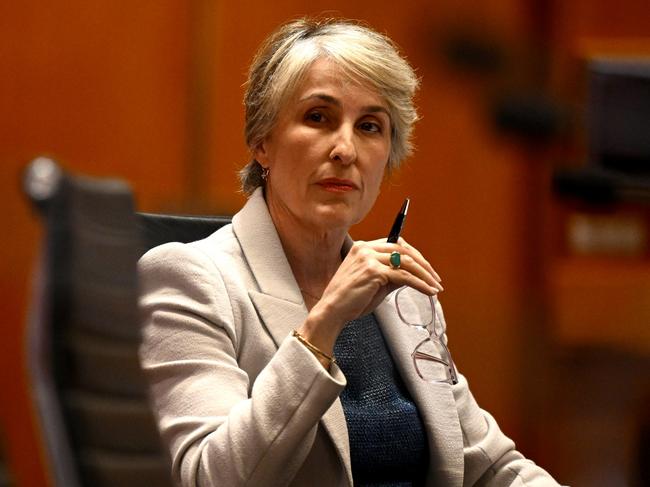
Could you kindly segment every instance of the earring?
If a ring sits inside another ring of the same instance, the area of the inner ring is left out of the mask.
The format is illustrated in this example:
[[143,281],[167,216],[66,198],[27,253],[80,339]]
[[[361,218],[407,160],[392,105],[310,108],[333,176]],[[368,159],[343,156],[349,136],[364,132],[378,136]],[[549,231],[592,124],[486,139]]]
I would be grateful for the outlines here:
[[262,170],[261,176],[262,180],[267,181],[270,171],[269,167],[263,167]]

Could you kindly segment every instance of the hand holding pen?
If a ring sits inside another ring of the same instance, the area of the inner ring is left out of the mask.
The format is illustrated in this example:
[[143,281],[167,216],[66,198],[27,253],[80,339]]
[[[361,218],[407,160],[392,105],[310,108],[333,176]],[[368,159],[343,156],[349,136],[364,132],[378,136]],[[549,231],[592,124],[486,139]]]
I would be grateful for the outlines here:
[[[410,203],[410,199],[406,198],[400,210],[397,215],[389,233],[387,240],[388,243],[398,243],[407,215]],[[402,246],[403,246],[417,253],[418,257],[425,262],[432,273],[436,281],[438,290],[442,292],[443,288],[440,284],[440,278],[438,275],[415,248],[409,245],[402,239]],[[389,261],[390,265],[393,269],[399,269],[401,266],[401,254],[398,249],[391,252]]]
[[416,248],[410,245],[400,236],[409,207],[408,197],[401,207],[387,238],[367,242],[363,241],[355,242],[326,288],[321,299],[322,305],[336,311],[343,323],[373,311],[376,306],[391,292],[403,286],[408,286],[428,295],[435,294],[443,289],[440,283],[440,278],[429,263]]
[[433,295],[442,290],[440,278],[429,263],[416,248],[410,245],[400,236],[409,207],[408,197],[400,209],[387,238],[370,241],[355,241],[326,287],[320,299],[312,308],[301,332],[305,336],[316,338],[326,351],[331,351],[336,338],[347,322],[373,312],[388,294],[403,286],[408,286],[428,295]]

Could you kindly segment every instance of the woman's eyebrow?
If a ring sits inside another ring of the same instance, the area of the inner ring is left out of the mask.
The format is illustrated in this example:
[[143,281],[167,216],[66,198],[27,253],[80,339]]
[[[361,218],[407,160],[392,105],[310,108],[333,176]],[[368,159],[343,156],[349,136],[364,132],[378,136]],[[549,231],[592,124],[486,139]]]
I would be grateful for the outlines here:
[[[330,95],[323,93],[313,93],[299,100],[300,103],[314,99],[318,99],[341,108],[342,104],[340,100]],[[361,108],[361,111],[368,113],[372,113],[383,112],[390,118],[390,114],[387,109],[383,106],[379,105],[369,105]]]
[[313,93],[299,100],[299,102],[303,102],[308,101],[312,99],[318,99],[337,106],[341,107],[341,102],[336,98],[330,95],[322,93]]
[[384,107],[380,105],[370,105],[372,106],[367,106],[362,108],[363,112],[374,113],[381,112],[385,113],[390,119],[390,114],[388,110]]

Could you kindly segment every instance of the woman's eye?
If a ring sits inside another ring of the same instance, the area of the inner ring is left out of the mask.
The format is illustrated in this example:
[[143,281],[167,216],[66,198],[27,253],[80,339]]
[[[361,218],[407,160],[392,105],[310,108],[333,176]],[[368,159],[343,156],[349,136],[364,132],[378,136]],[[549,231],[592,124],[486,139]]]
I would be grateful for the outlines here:
[[309,112],[306,117],[308,121],[319,123],[317,122],[321,122],[324,120],[324,116],[322,113],[318,112]]
[[360,125],[361,130],[368,132],[378,133],[381,132],[381,127],[378,123],[366,121],[367,122],[362,122]]

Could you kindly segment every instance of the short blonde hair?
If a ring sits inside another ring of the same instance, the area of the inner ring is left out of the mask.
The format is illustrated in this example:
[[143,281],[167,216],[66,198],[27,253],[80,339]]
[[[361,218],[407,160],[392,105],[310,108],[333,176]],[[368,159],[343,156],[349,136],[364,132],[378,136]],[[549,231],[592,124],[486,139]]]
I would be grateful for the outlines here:
[[[419,84],[414,71],[407,61],[399,54],[397,46],[389,38],[353,21],[333,19],[319,20],[303,18],[283,25],[265,40],[253,60],[250,69],[244,101],[245,107],[245,140],[252,153],[263,142],[273,129],[280,111],[302,81],[307,70],[317,59],[326,58],[333,60],[352,78],[369,83],[385,100],[388,106],[391,122],[391,150],[388,163],[388,170],[396,168],[412,151],[411,137],[413,125],[419,118],[412,99]],[[254,158],[240,172],[242,190],[248,195],[264,183],[260,164]]]

